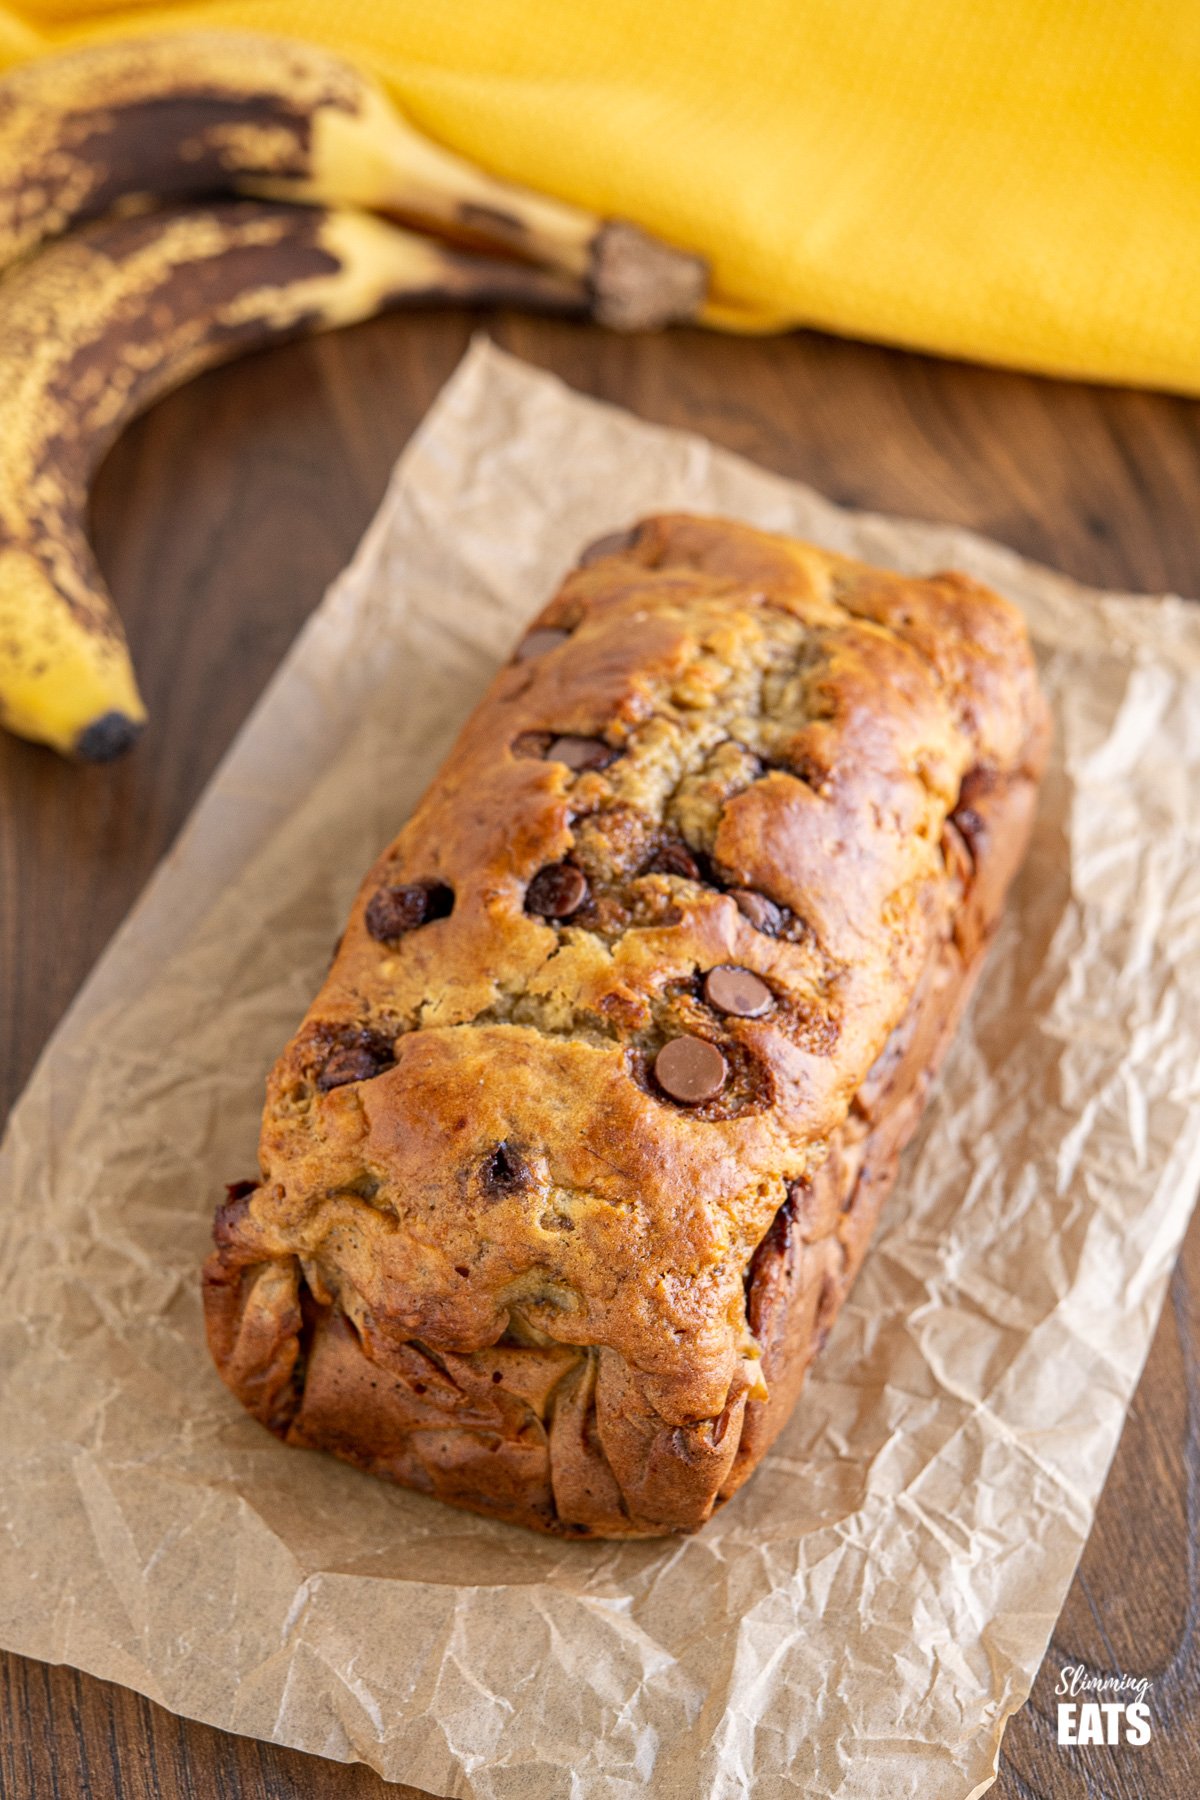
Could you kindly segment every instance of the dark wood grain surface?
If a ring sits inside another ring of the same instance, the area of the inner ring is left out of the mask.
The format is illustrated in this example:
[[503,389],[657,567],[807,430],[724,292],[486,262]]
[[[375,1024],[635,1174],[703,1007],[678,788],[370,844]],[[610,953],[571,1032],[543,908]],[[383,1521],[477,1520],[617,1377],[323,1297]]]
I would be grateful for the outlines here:
[[[11,739],[0,740],[0,1115],[16,1097],[50,1031],[173,837],[299,626],[348,557],[380,499],[391,464],[464,349],[475,320],[450,312],[391,317],[330,338],[287,347],[209,375],[164,402],[127,434],[102,470],[95,497],[95,541],[130,631],[153,722],[136,753],[111,768],[78,769]],[[801,335],[739,342],[683,331],[665,338],[621,339],[581,326],[496,316],[486,323],[503,346],[653,420],[693,428],[841,501],[972,526],[1095,585],[1200,594],[1200,408],[1184,400],[1058,384]],[[1185,1800],[1200,1792],[1200,1219],[1192,1228],[1081,1566],[1030,1702],[1009,1726],[995,1795],[1020,1800]],[[0,1794],[7,1800],[271,1800],[416,1794],[371,1775],[181,1721],[129,1691],[8,1655],[0,1659]],[[1064,1663],[1152,1678],[1153,1737],[1145,1748],[1071,1750],[1055,1743],[1054,1683]]]

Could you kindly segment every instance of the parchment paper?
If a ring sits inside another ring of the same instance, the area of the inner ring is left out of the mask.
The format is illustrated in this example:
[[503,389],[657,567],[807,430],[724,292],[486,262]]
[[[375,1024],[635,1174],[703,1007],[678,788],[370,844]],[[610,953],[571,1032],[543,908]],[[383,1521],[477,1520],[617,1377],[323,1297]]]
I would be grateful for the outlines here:
[[[1,1161],[0,1642],[135,1687],[182,1714],[377,1769],[440,1794],[528,1800],[641,1795],[965,1798],[990,1785],[1004,1720],[1025,1698],[1072,1576],[1149,1342],[1200,1173],[1200,614],[1177,601],[1096,596],[964,533],[845,512],[698,439],[637,423],[478,343],[407,451],[359,554],[311,620],[182,835],[61,1027],[12,1118]],[[316,987],[362,868],[412,808],[494,668],[584,541],[645,511],[676,506],[729,513],[908,569],[961,565],[1013,595],[1027,611],[1057,718],[1058,739],[1031,856],[976,1000],[851,1300],[779,1446],[731,1506],[692,1540],[619,1546],[561,1544],[459,1513],[274,1441],[222,1389],[204,1349],[196,1280],[220,1183],[253,1170],[263,1077]]]

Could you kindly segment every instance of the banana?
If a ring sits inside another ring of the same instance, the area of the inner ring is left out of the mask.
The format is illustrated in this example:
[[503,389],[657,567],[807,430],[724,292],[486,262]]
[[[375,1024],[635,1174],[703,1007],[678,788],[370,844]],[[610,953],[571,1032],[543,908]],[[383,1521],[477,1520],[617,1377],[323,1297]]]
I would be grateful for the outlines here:
[[359,211],[243,200],[173,208],[93,223],[11,270],[0,284],[0,721],[14,732],[87,760],[106,760],[129,747],[145,718],[124,634],[87,539],[88,484],[99,458],[132,415],[198,370],[269,341],[352,322],[404,301],[506,302],[566,313],[587,312],[591,298],[584,280],[458,249]]
[[0,269],[83,221],[109,212],[221,192],[377,211],[551,268],[590,285],[594,317],[618,328],[640,329],[698,315],[708,276],[703,260],[670,248],[635,228],[501,182],[430,141],[400,116],[382,89],[343,60],[311,44],[252,33],[194,31],[97,45],[23,66],[0,81]]

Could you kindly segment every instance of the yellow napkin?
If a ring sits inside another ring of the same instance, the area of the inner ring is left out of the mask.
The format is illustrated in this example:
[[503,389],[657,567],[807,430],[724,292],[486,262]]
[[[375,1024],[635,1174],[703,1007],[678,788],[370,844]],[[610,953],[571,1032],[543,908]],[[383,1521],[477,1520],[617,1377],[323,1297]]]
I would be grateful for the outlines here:
[[95,0],[0,1],[0,63],[107,35],[203,25],[244,26],[313,38],[373,68],[426,131],[500,174],[610,213],[622,214],[709,257],[731,322],[752,328],[794,323],[1038,370],[1200,391],[1200,5],[1191,0],[220,0],[114,6]]

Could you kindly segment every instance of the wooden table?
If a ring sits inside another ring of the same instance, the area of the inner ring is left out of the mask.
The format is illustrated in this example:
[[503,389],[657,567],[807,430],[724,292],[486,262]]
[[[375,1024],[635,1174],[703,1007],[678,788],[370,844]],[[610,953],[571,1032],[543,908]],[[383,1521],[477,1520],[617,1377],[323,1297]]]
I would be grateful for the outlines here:
[[[100,474],[94,508],[97,550],[128,624],[153,722],[137,752],[114,767],[81,769],[7,738],[0,745],[0,1115],[16,1097],[50,1031],[173,837],[302,621],[346,560],[377,505],[393,461],[459,358],[477,321],[459,311],[395,316],[332,337],[291,346],[206,376],[160,405],[124,437]],[[487,323],[501,345],[655,421],[689,427],[846,503],[970,525],[1094,585],[1200,594],[1200,409],[1187,401],[1035,380],[805,335],[744,342],[686,332],[625,340],[588,327],[495,315]],[[1200,1791],[1200,1218],[1190,1234],[1089,1542],[1031,1701],[1009,1727],[996,1794],[1006,1800],[1181,1800]],[[347,1768],[182,1721],[128,1691],[8,1655],[0,1660],[0,1795],[5,1800],[219,1797],[411,1795],[358,1766]],[[1073,1750],[1056,1745],[1053,1691],[1061,1665],[1152,1676],[1154,1733],[1147,1748]]]

